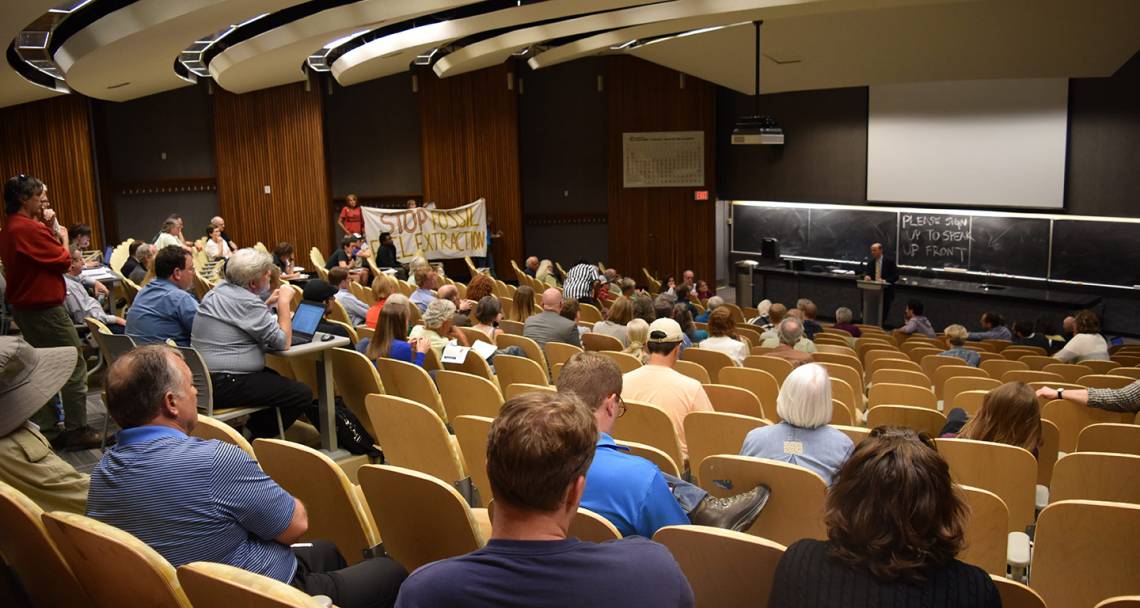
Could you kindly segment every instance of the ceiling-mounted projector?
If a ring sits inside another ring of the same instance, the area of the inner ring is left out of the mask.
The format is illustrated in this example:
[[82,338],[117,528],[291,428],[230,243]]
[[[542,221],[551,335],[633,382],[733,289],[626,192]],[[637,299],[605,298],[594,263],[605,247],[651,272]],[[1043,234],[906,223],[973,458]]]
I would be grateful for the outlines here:
[[731,134],[731,145],[783,145],[785,141],[783,129],[779,125],[771,116],[745,116],[738,120]]

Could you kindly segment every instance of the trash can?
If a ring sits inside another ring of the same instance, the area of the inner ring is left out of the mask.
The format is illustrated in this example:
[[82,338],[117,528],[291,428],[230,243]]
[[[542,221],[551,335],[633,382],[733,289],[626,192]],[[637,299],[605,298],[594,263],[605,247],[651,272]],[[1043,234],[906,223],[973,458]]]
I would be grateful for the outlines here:
[[736,287],[736,304],[741,307],[752,306],[755,301],[753,292],[754,276],[755,268],[760,264],[753,260],[742,260],[735,263],[736,271],[735,281]]

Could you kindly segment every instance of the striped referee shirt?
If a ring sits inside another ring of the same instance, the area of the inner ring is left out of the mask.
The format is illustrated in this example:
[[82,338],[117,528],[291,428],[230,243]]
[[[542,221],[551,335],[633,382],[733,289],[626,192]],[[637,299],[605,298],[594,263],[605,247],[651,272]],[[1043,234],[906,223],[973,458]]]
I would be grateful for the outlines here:
[[293,497],[271,480],[245,452],[231,444],[189,437],[180,430],[164,426],[148,425],[120,431],[117,445],[107,450],[91,475],[86,515],[135,535],[176,567],[196,561],[223,563],[289,583],[293,578],[297,562],[290,548],[273,540],[289,526],[295,505]]
[[582,298],[591,297],[594,283],[601,278],[597,267],[589,264],[582,263],[576,265],[569,270],[563,288],[564,297],[577,300]]

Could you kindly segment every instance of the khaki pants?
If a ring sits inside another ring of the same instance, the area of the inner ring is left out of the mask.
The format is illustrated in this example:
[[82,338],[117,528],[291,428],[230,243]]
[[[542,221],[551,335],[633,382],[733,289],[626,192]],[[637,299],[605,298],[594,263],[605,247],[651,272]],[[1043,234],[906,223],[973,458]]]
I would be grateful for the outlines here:
[[[34,347],[41,348],[71,346],[76,349],[77,364],[70,377],[61,390],[64,414],[64,429],[69,430],[79,429],[87,425],[86,382],[86,365],[82,352],[82,344],[70,317],[61,305],[47,309],[33,310],[12,309],[12,317],[19,326],[25,340]],[[58,434],[56,423],[58,419],[54,406],[48,404],[31,418],[49,438]]]
[[84,515],[89,487],[89,476],[78,472],[53,452],[47,439],[27,424],[0,439],[0,480],[12,486],[24,494],[46,511],[66,511]]

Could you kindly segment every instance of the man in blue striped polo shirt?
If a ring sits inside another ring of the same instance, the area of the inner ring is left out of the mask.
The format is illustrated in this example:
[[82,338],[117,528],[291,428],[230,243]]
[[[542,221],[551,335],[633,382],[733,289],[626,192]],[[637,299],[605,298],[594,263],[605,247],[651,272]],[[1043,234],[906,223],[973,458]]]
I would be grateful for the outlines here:
[[107,410],[121,427],[118,445],[106,452],[92,474],[86,515],[129,532],[153,548],[175,567],[195,561],[224,563],[292,584],[309,594],[329,596],[341,608],[392,606],[406,571],[388,558],[367,559],[348,568],[333,544],[321,541],[290,547],[309,528],[305,506],[270,479],[244,451],[231,444],[189,437],[197,421],[197,393],[190,370],[176,351],[160,344],[137,348],[121,356],[109,369],[106,385]]

